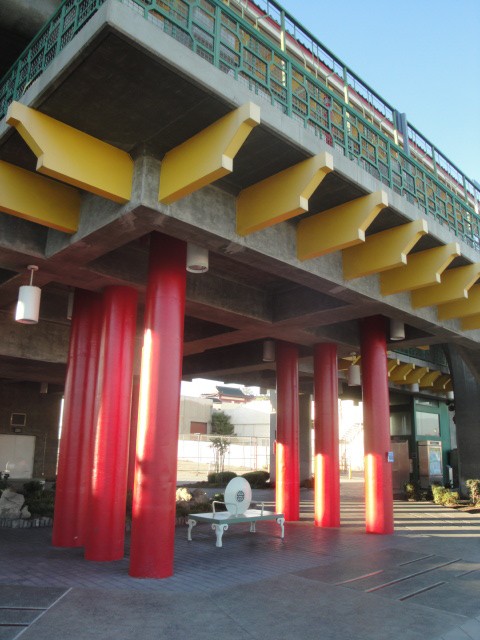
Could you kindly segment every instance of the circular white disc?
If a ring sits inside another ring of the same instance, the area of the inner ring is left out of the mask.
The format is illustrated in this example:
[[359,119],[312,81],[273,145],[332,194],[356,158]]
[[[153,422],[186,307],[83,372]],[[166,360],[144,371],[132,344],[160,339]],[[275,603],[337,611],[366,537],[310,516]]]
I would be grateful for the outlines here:
[[225,490],[224,498],[227,510],[231,515],[241,515],[249,508],[252,497],[252,492],[251,487],[246,478],[236,477],[229,482]]

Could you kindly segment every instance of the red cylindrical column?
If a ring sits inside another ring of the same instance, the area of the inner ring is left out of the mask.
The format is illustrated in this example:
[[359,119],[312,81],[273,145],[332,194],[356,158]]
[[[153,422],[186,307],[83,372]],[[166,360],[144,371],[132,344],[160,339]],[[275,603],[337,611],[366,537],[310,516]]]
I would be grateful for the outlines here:
[[58,464],[52,544],[61,547],[72,547],[83,546],[85,539],[85,524],[88,511],[91,471],[95,408],[95,396],[101,328],[102,300],[100,294],[78,289],[75,294],[71,328],[66,380],[65,384],[63,418]]
[[131,538],[130,575],[135,577],[154,578],[165,578],[173,575],[175,520],[175,503],[180,389],[182,366],[186,271],[186,243],[156,232],[151,235],[149,275],[146,299],[144,341],[142,356],[137,443]]
[[103,291],[103,317],[97,392],[96,425],[89,511],[89,520],[85,548],[85,556],[87,560],[108,561],[124,558],[124,546],[128,445],[130,419],[134,345],[136,329],[137,292],[130,287],[110,286]]
[[138,417],[139,397],[139,382],[134,382],[132,390],[131,417],[130,425],[129,448],[127,482],[127,492],[133,493],[135,465],[136,449],[136,444]]
[[386,340],[387,320],[380,316],[363,319],[360,323],[362,382],[364,422],[365,462],[366,533],[390,534],[394,531],[393,512],[392,468],[387,456],[390,446],[390,424]]
[[276,342],[277,406],[276,466],[276,512],[284,513],[286,521],[295,521],[299,519],[299,416],[298,393],[298,350],[296,346],[285,342]]
[[335,344],[316,344],[314,351],[314,421],[315,443],[314,475],[315,479],[314,501],[315,507],[314,518],[316,526],[325,527],[340,527],[340,488],[339,465],[338,418],[338,375],[337,348]]

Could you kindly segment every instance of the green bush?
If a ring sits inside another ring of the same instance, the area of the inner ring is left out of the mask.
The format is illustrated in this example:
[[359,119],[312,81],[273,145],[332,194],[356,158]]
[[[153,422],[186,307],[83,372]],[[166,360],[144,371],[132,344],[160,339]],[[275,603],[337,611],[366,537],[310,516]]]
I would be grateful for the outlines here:
[[470,500],[472,504],[476,505],[480,503],[480,479],[466,479],[466,485],[469,490],[470,496]]
[[42,493],[44,489],[44,485],[41,481],[35,480],[30,481],[23,484],[23,493],[25,496],[30,495],[38,495]]
[[207,480],[209,484],[216,484],[216,477],[217,473],[215,472],[209,472],[207,476]]
[[228,484],[228,482],[237,476],[238,475],[234,472],[228,471],[221,471],[223,472],[218,472],[215,477],[215,484],[221,485],[222,486]]
[[432,488],[433,499],[434,503],[438,505],[449,506],[453,506],[459,503],[459,493],[448,488],[442,486],[436,485],[432,485],[431,490]]
[[44,490],[40,493],[36,492],[25,494],[25,502],[33,518],[34,517],[53,517],[54,512],[55,492]]
[[404,488],[406,499],[409,500],[419,501],[421,498],[421,491],[418,482],[408,482],[404,484]]
[[443,504],[443,497],[446,490],[445,487],[438,485],[431,485],[431,489],[433,497],[433,501],[434,503],[439,505]]
[[248,481],[252,488],[256,488],[258,489],[265,488],[267,483],[269,479],[269,473],[265,471],[261,470],[256,470],[258,471],[253,471],[244,473],[241,477],[245,478]]

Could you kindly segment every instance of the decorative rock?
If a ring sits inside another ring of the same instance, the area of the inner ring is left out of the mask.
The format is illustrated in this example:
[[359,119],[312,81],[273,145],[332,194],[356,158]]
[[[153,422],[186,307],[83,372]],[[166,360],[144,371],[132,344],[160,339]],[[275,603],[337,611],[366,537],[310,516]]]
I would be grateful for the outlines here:
[[15,519],[24,517],[30,517],[30,513],[28,516],[22,516],[22,507],[24,503],[24,497],[22,494],[18,494],[15,490],[11,488],[5,489],[0,497],[0,517]]

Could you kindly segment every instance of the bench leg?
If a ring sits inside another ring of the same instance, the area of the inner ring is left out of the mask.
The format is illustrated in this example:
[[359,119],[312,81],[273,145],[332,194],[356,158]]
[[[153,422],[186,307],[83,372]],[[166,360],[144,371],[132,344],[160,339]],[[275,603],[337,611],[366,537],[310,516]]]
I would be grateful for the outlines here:
[[281,537],[283,540],[284,536],[284,526],[285,518],[281,517],[280,517],[276,519],[276,522],[280,525],[281,529]]
[[256,532],[256,521],[252,521],[250,525],[250,532]]
[[188,526],[187,539],[188,541],[192,541],[191,532],[193,527],[196,526],[197,522],[196,521],[192,519],[188,519]]
[[212,524],[212,529],[215,530],[216,536],[216,547],[222,547],[222,540],[223,532],[227,530],[228,528],[228,524]]

